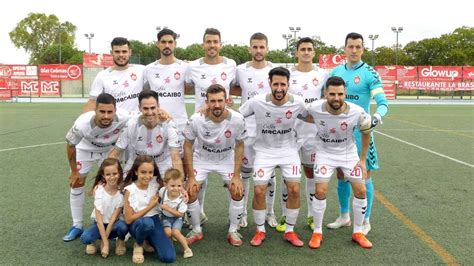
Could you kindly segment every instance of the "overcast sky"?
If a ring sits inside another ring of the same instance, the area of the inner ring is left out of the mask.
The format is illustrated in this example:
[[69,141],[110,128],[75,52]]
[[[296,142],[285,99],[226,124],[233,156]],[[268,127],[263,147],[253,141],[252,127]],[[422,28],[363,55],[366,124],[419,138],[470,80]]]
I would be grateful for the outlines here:
[[134,1],[111,0],[85,1],[45,0],[16,0],[3,3],[0,19],[0,63],[15,64],[27,63],[29,56],[23,49],[16,49],[11,42],[8,34],[20,20],[26,17],[30,12],[54,14],[62,21],[68,21],[77,26],[76,37],[76,45],[81,50],[88,51],[88,40],[84,37],[84,33],[95,33],[92,43],[92,52],[101,53],[109,52],[111,39],[117,36],[121,36],[146,42],[156,40],[156,26],[167,26],[181,35],[177,46],[184,47],[193,43],[201,43],[203,31],[208,27],[215,27],[221,31],[223,42],[233,44],[247,44],[251,34],[260,31],[268,36],[270,49],[281,49],[286,47],[286,42],[281,35],[291,33],[288,26],[298,26],[302,29],[297,33],[297,37],[318,36],[327,44],[339,47],[343,45],[345,36],[348,32],[359,32],[368,40],[368,34],[379,34],[379,39],[375,41],[375,49],[379,46],[390,46],[395,44],[396,34],[391,31],[392,26],[403,26],[404,30],[399,35],[399,43],[403,45],[411,41],[440,36],[462,26],[474,26],[474,2],[457,0],[443,1],[420,1],[412,0],[382,1],[368,0],[364,1],[334,0],[320,1],[314,0],[266,1],[245,0],[237,1],[214,0]]

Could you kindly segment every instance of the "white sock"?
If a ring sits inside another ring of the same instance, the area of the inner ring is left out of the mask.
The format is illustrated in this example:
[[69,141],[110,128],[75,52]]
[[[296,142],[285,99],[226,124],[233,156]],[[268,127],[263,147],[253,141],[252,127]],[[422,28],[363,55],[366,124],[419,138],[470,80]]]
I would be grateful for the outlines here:
[[291,209],[287,208],[286,213],[286,228],[285,233],[294,231],[294,227],[296,223],[298,216],[299,212],[299,208],[295,209]]
[[354,197],[353,200],[353,212],[354,218],[353,229],[353,233],[357,233],[362,232],[363,223],[367,206],[367,198],[361,199]]
[[286,216],[287,215],[286,212],[287,208],[286,206],[288,199],[288,192],[287,185],[283,182],[282,181],[281,192],[282,193],[281,202],[282,216]]
[[229,219],[230,221],[229,232],[236,232],[239,227],[239,224],[240,220],[243,210],[243,206],[244,202],[243,199],[239,201],[238,201],[231,199],[231,201],[229,207]]
[[243,204],[243,214],[247,215],[247,210],[248,200],[250,192],[250,173],[243,173],[242,171],[242,179],[244,191]]
[[316,183],[315,178],[305,178],[306,182],[305,183],[306,188],[306,192],[307,212],[307,217],[311,217],[312,216],[311,212],[312,204],[313,199],[314,201],[315,195],[315,185]]
[[204,213],[204,203],[206,191],[208,183],[207,177],[204,182],[201,184],[201,188],[198,194],[198,199],[200,206],[200,213]]
[[192,230],[198,233],[202,231],[200,223],[200,209],[201,211],[200,205],[198,200],[188,204],[188,210],[190,223],[193,227],[193,229]]
[[257,210],[253,209],[254,220],[257,227],[257,230],[262,232],[266,232],[265,227],[265,220],[266,210]]
[[85,198],[84,187],[81,187],[77,188],[71,188],[70,191],[70,203],[71,213],[73,221],[73,225],[74,227],[82,229],[83,227],[83,211],[85,202]]
[[274,214],[274,207],[275,197],[276,179],[274,174],[270,179],[269,182],[266,192],[266,209],[267,215]]
[[364,220],[363,224],[364,222],[364,225],[369,224],[370,224],[370,218],[365,217]]
[[314,225],[313,233],[321,233],[322,235],[322,224],[325,211],[326,207],[326,199],[322,200],[320,200],[315,197],[313,199],[312,206],[312,210]]

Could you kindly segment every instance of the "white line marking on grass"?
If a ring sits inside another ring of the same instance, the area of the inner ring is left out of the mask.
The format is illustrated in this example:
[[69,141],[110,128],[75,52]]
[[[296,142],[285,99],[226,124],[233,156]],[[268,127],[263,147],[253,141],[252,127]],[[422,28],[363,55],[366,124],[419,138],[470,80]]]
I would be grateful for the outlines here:
[[49,143],[34,145],[26,146],[11,148],[4,149],[0,149],[0,152],[13,151],[13,150],[26,149],[39,147],[55,145],[61,144],[65,144],[65,142],[63,141],[61,142]]
[[403,143],[420,149],[444,158],[451,160],[460,164],[461,164],[474,168],[474,165],[448,156],[431,150],[423,147],[406,141],[392,136],[378,131],[374,131],[374,132],[382,135],[392,139]]

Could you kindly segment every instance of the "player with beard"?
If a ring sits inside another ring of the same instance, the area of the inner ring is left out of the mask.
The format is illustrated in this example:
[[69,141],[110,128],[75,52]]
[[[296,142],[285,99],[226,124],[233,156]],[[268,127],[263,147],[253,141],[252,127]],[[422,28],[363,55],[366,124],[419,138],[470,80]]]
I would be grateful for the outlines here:
[[[222,85],[226,91],[226,95],[229,95],[230,88],[235,79],[236,68],[236,64],[234,60],[220,55],[220,51],[222,46],[221,39],[221,35],[220,31],[214,28],[207,28],[203,36],[203,41],[204,57],[198,59],[194,61],[190,62],[185,81],[187,90],[194,90],[195,96],[195,111],[201,110],[205,104],[207,88],[211,85],[216,84]],[[201,207],[201,223],[208,221],[204,211],[204,205],[205,191],[207,187],[207,179],[202,185],[201,192],[199,196],[199,200]]]
[[225,107],[227,95],[224,86],[217,84],[209,86],[206,92],[206,103],[209,109],[205,117],[196,112],[189,120],[184,133],[186,139],[184,145],[185,165],[188,176],[187,186],[189,198],[188,211],[190,222],[193,227],[187,236],[188,244],[204,239],[200,223],[200,213],[201,209],[198,195],[201,191],[201,185],[208,177],[210,173],[217,173],[222,179],[226,191],[230,199],[229,208],[229,219],[230,223],[227,238],[229,243],[234,246],[239,246],[243,245],[242,237],[237,231],[239,227],[239,222],[243,209],[243,188],[240,176],[240,171],[244,148],[244,141],[246,133],[243,115]]
[[[237,67],[236,81],[234,85],[231,89],[231,94],[234,95],[242,96],[242,104],[256,95],[269,93],[271,91],[268,80],[268,73],[273,67],[272,63],[266,60],[266,56],[268,52],[268,40],[266,35],[262,33],[255,33],[250,38],[250,45],[249,50],[252,60],[242,64]],[[242,179],[244,186],[244,211],[240,223],[240,227],[247,227],[248,223],[247,214],[247,207],[248,197],[250,193],[250,178],[253,172],[253,163],[255,155],[255,151],[253,148],[256,136],[256,123],[254,115],[245,119],[245,123],[248,137],[244,142],[245,146],[244,153],[244,157],[242,163]],[[275,175],[272,174],[266,196],[267,210],[266,220],[270,227],[274,227],[278,224],[274,212]]]
[[[316,158],[314,166],[314,173],[316,184],[314,189],[315,196],[312,202],[312,208],[314,223],[313,233],[308,247],[315,249],[319,248],[323,239],[322,228],[322,223],[326,205],[326,198],[329,182],[333,173],[338,169],[343,173],[344,179],[350,183],[354,192],[353,204],[354,222],[352,240],[364,248],[371,248],[372,244],[363,233],[363,221],[367,205],[365,181],[367,177],[366,166],[366,160],[370,139],[370,128],[371,124],[370,117],[361,107],[353,103],[345,102],[346,92],[344,79],[334,76],[327,80],[325,92],[325,100],[316,101],[307,106],[308,114],[305,121],[314,123],[317,127],[316,142]],[[362,148],[359,157],[353,132],[357,129],[365,129],[362,135]]]
[[290,72],[286,68],[276,67],[269,72],[269,80],[271,88],[271,93],[258,95],[250,99],[240,107],[240,113],[246,117],[254,115],[257,122],[257,133],[254,147],[255,151],[254,170],[253,178],[254,184],[253,213],[255,222],[257,226],[256,233],[250,243],[254,246],[260,246],[265,239],[266,193],[268,183],[276,167],[280,167],[282,171],[282,176],[288,188],[288,195],[286,217],[286,228],[283,238],[298,248],[304,245],[294,231],[300,207],[300,192],[301,164],[297,148],[295,126],[297,115],[305,113],[304,101],[301,97],[287,93],[290,76]]
[[143,90],[143,73],[144,65],[129,64],[129,60],[132,53],[129,42],[126,38],[120,37],[115,37],[111,43],[111,53],[114,61],[114,65],[98,73],[92,85],[89,99],[84,108],[84,112],[86,112],[94,109],[96,99],[99,94],[104,92],[110,94],[116,99],[117,107],[121,108],[134,113],[138,113],[138,94]]
[[83,231],[83,211],[85,199],[84,189],[86,176],[92,168],[94,163],[100,166],[102,162],[107,156],[112,149],[118,138],[121,131],[125,126],[130,117],[129,113],[126,110],[116,109],[116,101],[112,95],[105,93],[100,93],[95,101],[95,110],[84,113],[79,116],[72,127],[68,132],[66,136],[66,140],[67,144],[66,149],[71,172],[69,177],[70,193],[70,204],[73,221],[73,225],[68,232],[63,238],[64,242],[72,241],[81,235]]

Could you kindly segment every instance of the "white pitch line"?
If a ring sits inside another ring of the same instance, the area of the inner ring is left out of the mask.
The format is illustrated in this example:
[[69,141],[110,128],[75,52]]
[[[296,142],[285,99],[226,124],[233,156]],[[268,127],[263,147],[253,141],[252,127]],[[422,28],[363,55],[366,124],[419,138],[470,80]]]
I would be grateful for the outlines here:
[[39,147],[46,146],[56,145],[61,144],[65,144],[64,140],[63,142],[48,143],[35,145],[26,146],[11,148],[4,149],[0,149],[0,152],[13,151],[13,150],[26,149]]
[[403,143],[420,149],[436,155],[450,160],[458,163],[461,164],[465,165],[469,167],[474,168],[474,165],[448,156],[431,150],[423,147],[406,141],[378,131],[373,131],[376,133],[380,134],[384,136]]

